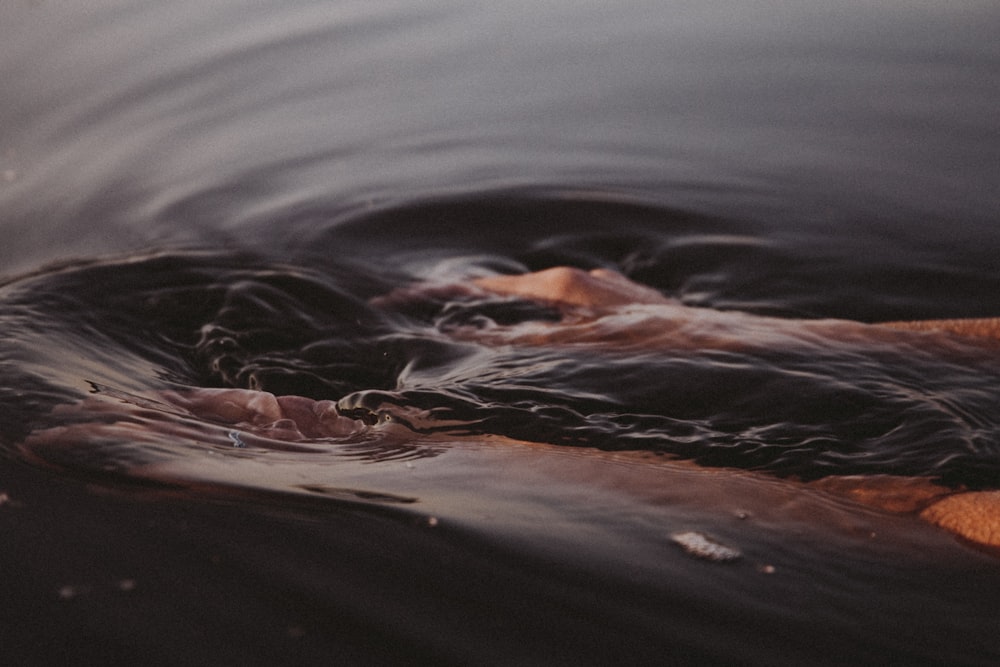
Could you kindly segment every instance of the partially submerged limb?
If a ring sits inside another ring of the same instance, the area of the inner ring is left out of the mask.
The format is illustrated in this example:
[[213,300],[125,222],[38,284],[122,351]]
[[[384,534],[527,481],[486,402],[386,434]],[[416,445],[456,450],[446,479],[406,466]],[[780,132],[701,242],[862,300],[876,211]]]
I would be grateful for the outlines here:
[[[864,477],[828,477],[816,483],[820,488],[839,495],[844,495],[864,504],[895,512],[918,512],[921,518],[976,544],[1000,548],[1000,491],[963,492],[954,493],[926,478],[904,478],[888,476]],[[605,308],[638,304],[658,304],[678,306],[676,302],[647,287],[636,284],[621,274],[601,269],[588,272],[563,266],[535,273],[479,279],[474,283],[480,287],[504,295],[545,301],[574,307]],[[866,325],[850,322],[781,320],[777,318],[753,318],[758,323],[772,323],[778,330],[796,326],[803,330],[821,331],[827,335],[843,334],[853,339],[884,340],[888,331],[936,332],[974,339],[1000,340],[1000,318],[927,320]],[[553,342],[565,342],[565,336],[556,325],[551,325]],[[585,325],[573,341],[588,341],[588,333]],[[700,344],[712,341],[702,333],[696,340]],[[645,341],[654,344],[663,337],[646,336]],[[634,345],[636,335],[620,338]],[[677,327],[665,327],[671,334],[678,333]],[[722,336],[717,341],[728,344]]]
[[1000,340],[1000,318],[972,318],[970,319],[949,319],[906,321],[879,323],[878,326],[911,331],[944,332],[972,338],[978,338]]
[[[569,314],[563,322],[540,325],[521,338],[502,332],[501,343],[554,344],[583,341],[603,342],[619,349],[624,345],[643,346],[646,352],[663,343],[701,349],[751,343],[764,347],[821,333],[828,339],[891,342],[904,331],[938,331],[977,339],[1000,340],[1000,320],[950,320],[872,325],[840,321],[799,321],[690,308],[614,272],[601,269],[589,271],[559,267],[532,274],[483,278],[472,282],[472,289],[556,305]],[[170,408],[156,420],[136,419],[135,405],[156,412],[157,408],[134,404],[120,421],[76,422],[34,434],[26,444],[78,441],[89,437],[124,437],[146,427],[185,436],[198,426],[190,418],[242,429],[266,437],[293,442],[316,438],[340,438],[356,431],[361,423],[337,413],[335,402],[240,389],[194,389],[164,392],[160,399]],[[864,478],[829,478],[812,483],[827,491],[890,511],[916,513],[923,519],[977,544],[1000,548],[1000,491],[954,492],[927,479],[872,476]],[[650,309],[651,313],[634,331],[629,329],[636,320],[612,317],[618,308]],[[84,403],[74,408],[78,415],[107,414],[115,405],[106,399],[101,403]],[[593,326],[599,314],[608,316],[610,329]],[[470,288],[451,287],[452,295]]]
[[[555,267],[537,272],[514,275],[501,275],[477,279],[472,283],[480,288],[498,294],[571,306],[598,308],[642,304],[680,305],[676,300],[668,298],[656,290],[636,283],[619,273],[605,269],[583,270],[567,267]],[[1000,318],[970,318],[883,322],[873,325],[881,328],[908,331],[944,332],[972,338],[1000,339]],[[798,322],[802,326],[809,320]],[[780,321],[779,318],[765,318]]]
[[[23,446],[30,457],[36,448],[71,446],[82,441],[105,438],[124,441],[147,438],[151,431],[161,435],[225,446],[244,446],[243,441],[227,442],[228,428],[210,429],[204,423],[237,429],[249,443],[263,442],[256,438],[266,438],[266,447],[299,451],[295,444],[309,440],[342,437],[362,427],[360,423],[338,414],[333,403],[296,396],[275,396],[267,392],[241,389],[194,389],[164,392],[157,400],[143,399],[135,401],[112,397],[94,397],[74,407],[60,410],[62,414],[99,419],[54,427],[32,434]],[[976,545],[1000,549],[1000,491],[954,492],[927,479],[875,475],[871,476],[826,477],[806,485],[866,505],[894,513],[911,513]],[[108,414],[118,415],[121,419],[108,421]],[[493,435],[492,441],[507,441]]]

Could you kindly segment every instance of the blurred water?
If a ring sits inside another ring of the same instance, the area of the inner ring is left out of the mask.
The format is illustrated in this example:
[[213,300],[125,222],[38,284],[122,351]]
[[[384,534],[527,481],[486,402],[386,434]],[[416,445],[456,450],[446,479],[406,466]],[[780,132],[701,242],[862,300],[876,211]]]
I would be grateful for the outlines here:
[[269,228],[279,216],[305,208],[322,210],[526,186],[637,192],[676,207],[729,215],[837,236],[871,231],[928,242],[947,224],[950,239],[988,241],[996,207],[997,128],[992,119],[998,51],[990,29],[996,10],[988,3],[964,2],[946,7],[905,3],[817,5],[630,2],[612,9],[593,3],[458,3],[357,5],[296,2],[253,8],[237,3],[171,5],[114,2],[62,8],[24,2],[4,6],[3,138],[5,224],[15,239],[4,246],[4,265],[25,267],[79,247],[112,250],[166,242],[200,242],[208,233],[246,235],[247,224]]
[[[996,487],[996,364],[987,350],[951,349],[943,356],[841,345],[727,356],[701,352],[628,359],[581,352],[495,350],[442,339],[442,308],[455,321],[546,316],[488,303],[424,303],[387,315],[367,301],[416,280],[455,281],[483,272],[538,269],[558,264],[615,268],[692,306],[792,317],[879,320],[1000,315],[997,220],[1000,174],[998,9],[993,3],[866,3],[578,2],[279,3],[98,1],[71,5],[23,0],[0,5],[0,277],[2,461],[0,492],[20,478],[12,458],[47,469],[29,488],[58,502],[73,477],[131,496],[137,483],[183,489],[153,503],[179,512],[192,499],[209,507],[198,519],[246,550],[233,555],[253,596],[271,574],[318,644],[302,643],[284,659],[321,660],[330,649],[386,633],[402,652],[443,662],[580,661],[668,656],[674,661],[772,664],[897,659],[988,664],[1000,651],[993,637],[996,562],[909,517],[872,512],[782,479],[732,471],[734,466],[805,478],[861,472],[942,475],[953,485]],[[356,442],[299,443],[303,451],[253,438],[239,450],[220,426],[142,406],[166,387],[236,385],[348,402],[415,421],[423,435],[397,437],[382,424]],[[403,583],[387,594],[377,579],[352,589],[340,611],[357,625],[350,641],[316,629],[336,594],[362,570],[317,565],[328,548],[374,563],[384,547],[355,541],[367,530],[414,558],[414,580],[434,579],[434,561],[448,556],[456,574],[448,590]],[[91,396],[95,387],[130,430],[16,450],[26,434],[66,421],[49,410]],[[687,558],[668,538],[678,530],[701,530],[742,550],[744,559],[729,569]],[[185,644],[183,626],[160,618],[167,610],[204,600],[193,591],[177,600],[149,599],[149,631]],[[236,524],[276,520],[296,548],[236,530],[215,503],[235,503]],[[124,552],[162,555],[180,578],[204,576],[170,548],[137,538]],[[104,503],[85,494],[51,524],[59,536]],[[227,612],[204,622],[230,647]],[[45,561],[3,557],[24,571],[47,573]],[[663,460],[665,452],[720,467],[702,469]],[[349,536],[322,527],[356,513]],[[29,608],[33,589],[18,589],[12,613]],[[110,602],[81,611],[101,619],[119,608]],[[271,548],[283,559],[276,573],[260,559]],[[460,608],[470,620],[462,631],[449,620]],[[115,391],[137,396],[140,406],[114,401]],[[102,636],[119,637],[126,626],[108,622]],[[16,543],[35,528],[11,523]],[[264,604],[258,618],[267,625],[277,609]],[[500,435],[549,445],[512,445]],[[223,539],[204,527],[201,543]]]

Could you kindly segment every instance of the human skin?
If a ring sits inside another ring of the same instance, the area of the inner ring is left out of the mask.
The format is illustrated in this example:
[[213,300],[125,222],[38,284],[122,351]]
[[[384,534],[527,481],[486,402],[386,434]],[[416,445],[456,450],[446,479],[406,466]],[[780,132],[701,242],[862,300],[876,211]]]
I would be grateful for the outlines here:
[[[945,495],[929,480],[880,476],[876,478],[842,478],[833,483],[823,479],[817,484],[822,488],[851,497],[857,501],[887,509],[920,510],[920,517],[969,541],[983,546],[1000,547],[1000,491],[979,491]],[[685,308],[676,302],[615,272],[599,269],[588,272],[566,267],[556,267],[532,274],[492,277],[475,280],[477,287],[509,296],[537,300],[559,305],[604,310],[639,304],[651,304],[674,308]],[[884,323],[871,325],[840,321],[798,321],[726,313],[721,317],[732,322],[738,317],[743,330],[768,330],[765,339],[775,335],[820,333],[849,339],[891,343],[899,332],[937,333],[967,338],[970,342],[988,344],[1000,340],[1000,318],[932,320]],[[591,340],[585,323],[574,338],[554,326],[551,338],[566,342]],[[742,337],[725,339],[716,336],[715,343],[722,346],[747,344]],[[631,346],[637,345],[634,335],[618,338]],[[653,335],[646,342],[654,345],[663,339]],[[914,337],[905,337],[912,344]],[[717,314],[713,323],[720,322]]]
[[[824,337],[844,342],[918,344],[923,336],[902,333],[957,336],[973,344],[985,344],[989,341],[1000,341],[1000,318],[903,321],[868,324],[844,320],[797,320],[688,307],[648,287],[635,283],[619,273],[603,269],[585,271],[568,267],[555,267],[534,273],[481,278],[472,283],[478,288],[508,296],[544,302],[563,308],[563,320],[557,323],[498,332],[497,341],[516,343],[597,343],[612,347],[636,346],[646,348],[746,348],[808,341],[814,337]],[[612,332],[597,324],[608,314],[620,313],[625,308],[639,313],[627,328]]]
[[[396,297],[404,299],[422,292],[441,294],[483,293],[536,301],[558,308],[562,315],[561,321],[530,322],[487,330],[469,328],[450,331],[453,337],[488,344],[521,345],[587,345],[599,350],[727,349],[810,343],[814,339],[863,344],[942,345],[940,338],[959,337],[964,344],[994,347],[1000,340],[1000,319],[940,320],[867,324],[838,320],[793,320],[688,307],[618,273],[603,269],[584,271],[564,266],[533,273],[480,278],[467,285],[407,288],[401,296],[390,295],[378,301],[389,306]],[[180,392],[164,392],[160,398],[187,414],[218,424],[230,425],[271,439],[293,442],[317,438],[340,438],[357,431],[359,422],[338,413],[334,402],[241,389],[191,389]],[[978,545],[1000,549],[1000,491],[952,492],[926,478],[879,476],[826,478],[814,484],[823,490],[890,511],[918,512],[921,518]],[[87,434],[87,429],[138,428],[137,424],[110,425],[105,422],[94,425],[76,424],[34,438],[49,441]]]
[[[653,289],[636,283],[619,273],[605,269],[594,269],[589,272],[569,267],[555,267],[538,272],[515,275],[503,275],[477,279],[473,282],[478,287],[495,293],[558,304],[596,308],[609,308],[640,304],[654,304],[680,306],[678,302],[665,296]],[[886,322],[872,325],[857,325],[840,321],[839,325],[853,328],[864,327],[872,337],[880,337],[883,329],[929,332],[945,332],[973,338],[1000,340],[1000,318],[972,318]],[[777,322],[798,327],[816,328],[808,322],[770,318],[757,318],[761,320],[771,320],[773,326],[779,326]],[[822,321],[821,327],[834,328],[829,321]]]

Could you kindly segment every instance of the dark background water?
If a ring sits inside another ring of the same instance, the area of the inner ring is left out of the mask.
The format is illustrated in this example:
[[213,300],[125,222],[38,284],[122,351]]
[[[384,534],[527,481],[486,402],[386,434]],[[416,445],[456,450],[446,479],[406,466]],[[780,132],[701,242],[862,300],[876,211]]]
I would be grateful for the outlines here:
[[[448,405],[463,418],[491,401],[514,409],[485,431],[552,442],[568,427],[610,437],[605,450],[667,436],[699,446],[724,432],[758,449],[777,440],[835,443],[834,472],[947,472],[952,482],[991,487],[996,479],[996,365],[990,358],[908,359],[898,353],[857,368],[853,349],[791,360],[814,377],[799,408],[787,405],[789,359],[753,358],[752,372],[711,375],[732,359],[668,359],[644,369],[596,362],[590,370],[566,373],[582,359],[463,355],[428,335],[427,319],[382,321],[363,301],[413,279],[456,280],[476,271],[534,269],[561,263],[617,268],[692,305],[795,317],[837,317],[864,320],[1000,315],[997,215],[1000,210],[999,11],[993,3],[667,3],[471,2],[385,3],[90,2],[76,6],[23,0],[0,6],[0,275],[4,276],[0,477],[5,648],[28,661],[79,655],[85,660],[304,662],[748,662],[768,664],[899,659],[972,664],[996,661],[996,561],[908,518],[872,513],[771,480],[679,470],[657,461],[575,449],[507,449],[440,441],[392,451],[342,451],[333,458],[216,451],[204,442],[146,433],[128,444],[80,441],[81,447],[41,453],[48,469],[24,465],[12,445],[50,421],[49,407],[87,394],[91,381],[140,394],[175,385],[238,385],[337,399],[361,390],[393,391],[405,379],[404,406]],[[687,559],[664,536],[678,528],[700,528],[740,546],[748,557],[730,569]],[[659,411],[698,426],[596,418],[618,404],[625,413],[657,414],[615,372],[647,386],[660,369],[673,378],[645,397],[675,396],[700,381],[711,387]],[[720,427],[717,408],[760,377],[777,377]],[[144,483],[130,473],[137,462],[166,467]],[[162,479],[201,479],[203,487],[162,488]],[[560,408],[525,421],[524,404]],[[707,463],[757,466],[738,456]],[[808,448],[799,474],[819,465]]]

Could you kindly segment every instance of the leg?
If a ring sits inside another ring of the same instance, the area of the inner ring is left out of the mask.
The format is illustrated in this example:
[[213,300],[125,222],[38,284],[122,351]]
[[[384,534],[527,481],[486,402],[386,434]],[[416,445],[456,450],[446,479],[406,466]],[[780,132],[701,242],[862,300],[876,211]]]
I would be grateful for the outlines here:
[[893,322],[883,323],[879,325],[896,329],[914,331],[941,331],[968,337],[1000,340],[1000,318],[977,318],[975,319],[954,319]]

